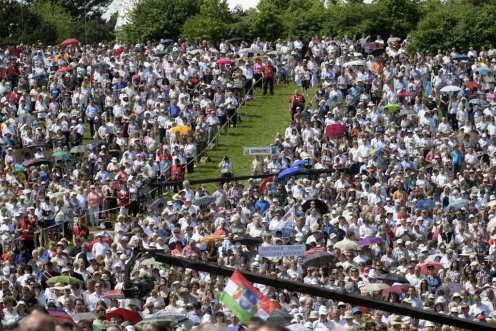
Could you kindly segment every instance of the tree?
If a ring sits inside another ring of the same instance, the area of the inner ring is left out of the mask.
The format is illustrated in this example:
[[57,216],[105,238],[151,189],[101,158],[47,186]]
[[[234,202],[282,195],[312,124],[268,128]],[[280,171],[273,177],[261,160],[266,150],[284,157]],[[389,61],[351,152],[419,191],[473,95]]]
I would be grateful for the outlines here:
[[273,0],[261,0],[257,6],[256,9],[249,11],[248,16],[250,36],[259,37],[270,40],[275,40],[282,35],[284,31],[283,22],[279,9],[276,5],[278,3]]
[[[97,17],[101,17],[104,12],[106,11],[112,0],[51,0],[52,5],[57,5],[61,7],[68,12],[75,18],[82,19],[86,18],[91,19]],[[26,0],[30,4],[36,2],[36,0]]]
[[215,41],[219,41],[222,37],[227,36],[227,20],[230,15],[228,4],[226,0],[204,0],[200,7],[200,10],[198,14],[187,19],[181,29],[181,35],[191,40],[196,40],[203,39]]
[[371,12],[374,19],[371,33],[380,34],[387,38],[391,33],[402,38],[406,37],[409,32],[415,29],[418,22],[421,18],[421,11],[417,1],[413,0],[376,0],[370,5]]
[[135,8],[130,14],[130,23],[124,26],[120,36],[133,42],[148,40],[158,40],[162,38],[176,38],[180,35],[181,27],[188,18],[196,15],[199,11],[202,0],[140,0],[137,4]]
[[320,34],[323,27],[323,24],[326,19],[326,10],[322,1],[318,0],[290,0],[288,8],[285,11],[282,17],[284,23],[285,33],[288,38],[299,38],[305,40],[309,40],[314,36]]
[[39,39],[46,44],[54,44],[59,43],[65,39],[72,37],[74,33],[73,17],[62,6],[52,3],[48,0],[39,0],[34,2],[29,6],[27,7],[28,13],[39,18],[39,26],[31,28],[42,32]]

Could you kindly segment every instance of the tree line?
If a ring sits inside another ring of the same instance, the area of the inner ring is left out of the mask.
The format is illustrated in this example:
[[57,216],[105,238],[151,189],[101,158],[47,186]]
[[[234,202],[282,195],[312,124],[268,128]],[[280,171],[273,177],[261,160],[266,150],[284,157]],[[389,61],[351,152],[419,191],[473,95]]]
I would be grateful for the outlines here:
[[91,44],[115,40],[114,28],[116,21],[117,15],[113,15],[108,21],[102,18],[112,0],[0,0],[0,48],[22,44],[29,45],[41,43],[45,45],[56,45],[65,39],[74,37],[84,43]]
[[231,11],[226,0],[138,0],[135,9],[129,14],[129,23],[119,31],[114,32],[116,17],[115,13],[109,21],[102,18],[112,0],[0,0],[0,47],[41,42],[46,45],[56,44],[67,38],[74,37],[86,44],[114,41],[116,37],[135,43],[150,40],[186,38],[194,43],[203,40],[218,42],[222,39],[236,37],[249,41],[259,37],[265,40],[290,39],[310,40],[314,35],[359,38],[364,34],[374,37],[380,35],[386,40],[390,34],[403,38],[408,37],[411,50],[420,49],[433,51],[449,49],[455,47],[463,51],[471,46],[478,48],[496,43],[496,0],[370,0],[365,2],[361,0],[261,0],[255,8],[244,10],[238,6]]
[[310,40],[314,35],[359,38],[364,34],[374,36],[379,35],[386,39],[391,34],[403,38],[408,37],[411,50],[420,49],[434,51],[438,49],[446,50],[453,47],[463,50],[470,46],[478,47],[496,42],[496,0],[374,0],[365,2],[361,0],[261,0],[255,8],[244,10],[238,7],[230,11],[226,0],[140,0],[130,16],[130,22],[117,34],[121,38],[136,42],[166,38],[176,39],[182,37],[194,42],[202,40],[220,41],[225,38],[238,37],[249,41],[257,37],[267,40],[292,39]]

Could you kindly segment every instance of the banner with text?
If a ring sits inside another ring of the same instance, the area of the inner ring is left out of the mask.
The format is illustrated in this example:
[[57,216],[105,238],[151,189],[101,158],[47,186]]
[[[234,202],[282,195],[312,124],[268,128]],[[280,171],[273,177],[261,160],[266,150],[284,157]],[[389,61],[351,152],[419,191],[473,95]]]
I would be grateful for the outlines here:
[[258,251],[260,257],[274,257],[295,256],[305,256],[306,246],[304,245],[272,245],[270,246],[259,246]]

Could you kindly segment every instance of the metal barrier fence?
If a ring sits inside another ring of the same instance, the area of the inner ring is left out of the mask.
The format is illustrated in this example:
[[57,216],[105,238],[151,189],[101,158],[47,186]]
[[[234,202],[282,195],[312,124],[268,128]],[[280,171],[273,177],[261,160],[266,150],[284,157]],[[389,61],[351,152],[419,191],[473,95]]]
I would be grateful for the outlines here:
[[[247,279],[252,282],[274,287],[278,289],[286,289],[290,291],[317,296],[336,301],[342,301],[350,304],[388,312],[395,314],[408,316],[441,324],[444,324],[459,328],[470,330],[496,330],[496,326],[441,314],[433,311],[423,310],[410,307],[405,305],[397,304],[366,297],[350,294],[346,294],[342,293],[322,287],[304,284],[305,283],[282,280],[277,278],[240,270]],[[179,266],[226,277],[230,277],[235,270],[234,268],[225,267],[210,263],[206,263],[168,255],[163,253],[155,253],[155,259],[160,262],[171,265]]]

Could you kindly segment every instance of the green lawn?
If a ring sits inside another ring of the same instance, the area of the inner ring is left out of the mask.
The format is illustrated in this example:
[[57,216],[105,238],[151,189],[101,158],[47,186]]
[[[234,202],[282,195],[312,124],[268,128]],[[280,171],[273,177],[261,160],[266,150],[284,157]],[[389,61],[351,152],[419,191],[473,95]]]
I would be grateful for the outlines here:
[[[288,124],[289,118],[288,105],[290,96],[294,91],[295,85],[291,84],[289,85],[276,85],[274,96],[262,96],[261,91],[256,89],[254,100],[241,107],[239,111],[241,115],[242,122],[235,128],[230,128],[228,137],[221,133],[219,140],[219,145],[217,149],[208,151],[208,155],[212,160],[207,164],[197,164],[193,174],[188,175],[188,179],[202,179],[207,178],[220,177],[220,170],[218,166],[221,161],[223,156],[227,154],[233,163],[233,170],[235,176],[251,175],[251,164],[253,156],[243,156],[243,147],[251,147],[268,146],[273,143],[277,132],[283,133]],[[213,188],[213,184],[208,188]]]

